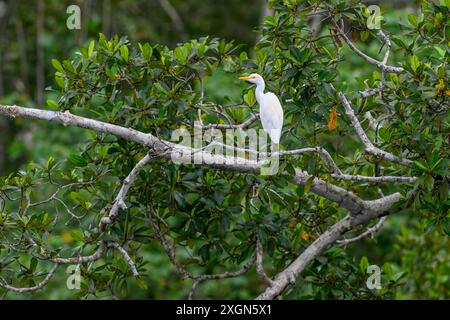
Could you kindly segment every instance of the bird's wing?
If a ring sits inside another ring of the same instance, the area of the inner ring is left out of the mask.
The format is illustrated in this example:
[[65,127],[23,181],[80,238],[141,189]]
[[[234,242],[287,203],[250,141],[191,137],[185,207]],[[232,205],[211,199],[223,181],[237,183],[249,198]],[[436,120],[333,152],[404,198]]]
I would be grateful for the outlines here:
[[268,132],[273,142],[278,143],[280,138],[283,124],[283,110],[279,100],[275,94],[269,92],[264,94],[263,102],[260,107],[260,116],[262,125],[265,131]]

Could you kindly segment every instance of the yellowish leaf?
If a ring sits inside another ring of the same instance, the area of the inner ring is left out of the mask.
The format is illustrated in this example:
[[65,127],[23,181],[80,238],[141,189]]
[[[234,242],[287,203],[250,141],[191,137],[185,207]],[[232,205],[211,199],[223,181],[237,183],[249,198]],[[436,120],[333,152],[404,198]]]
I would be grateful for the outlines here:
[[292,218],[288,226],[290,228],[294,228],[297,224],[297,220],[296,218]]
[[333,107],[330,113],[329,119],[328,122],[328,130],[331,131],[335,129],[336,128],[337,118],[337,111],[336,107]]
[[306,231],[302,231],[301,236],[302,239],[306,241],[308,240],[310,236],[309,235]]
[[73,238],[70,232],[66,230],[61,233],[61,237],[64,243],[69,244],[73,242]]
[[436,91],[439,95],[440,94],[445,92],[445,84],[443,80],[441,79],[440,79],[438,84],[436,86]]

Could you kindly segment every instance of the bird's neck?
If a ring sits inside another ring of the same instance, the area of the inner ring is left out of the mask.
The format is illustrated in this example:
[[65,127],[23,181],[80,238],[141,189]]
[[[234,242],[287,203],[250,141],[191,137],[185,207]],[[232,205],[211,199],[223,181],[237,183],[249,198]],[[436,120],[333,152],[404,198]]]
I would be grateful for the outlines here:
[[255,94],[256,100],[257,100],[260,105],[263,98],[264,94],[265,85],[263,82],[262,84],[258,84],[255,90]]

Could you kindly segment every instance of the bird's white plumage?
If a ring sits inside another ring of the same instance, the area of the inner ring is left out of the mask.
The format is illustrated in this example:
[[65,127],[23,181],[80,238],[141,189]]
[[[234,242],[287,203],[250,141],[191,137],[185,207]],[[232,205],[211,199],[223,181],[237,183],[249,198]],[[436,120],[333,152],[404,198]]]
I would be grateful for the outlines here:
[[271,139],[274,143],[279,144],[282,129],[283,125],[283,110],[281,106],[280,102],[276,95],[271,92],[264,93],[264,97],[260,103],[260,117],[263,128],[269,135]]
[[270,137],[273,143],[279,144],[283,123],[283,110],[279,100],[275,94],[270,92],[264,93],[265,85],[264,79],[258,74],[254,73],[248,76],[240,77],[241,80],[245,80],[252,83],[256,84],[255,96],[260,106],[260,117],[263,128]]

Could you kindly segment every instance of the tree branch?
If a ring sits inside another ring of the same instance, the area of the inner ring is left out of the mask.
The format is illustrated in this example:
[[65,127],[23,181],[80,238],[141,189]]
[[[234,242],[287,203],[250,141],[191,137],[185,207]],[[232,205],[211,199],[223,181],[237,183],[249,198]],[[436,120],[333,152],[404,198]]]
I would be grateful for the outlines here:
[[[182,163],[192,163],[192,156],[194,155],[201,159],[202,165],[215,169],[244,173],[243,172],[257,173],[264,166],[264,162],[255,161],[238,157],[225,156],[220,154],[216,154],[180,145],[160,139],[151,134],[120,126],[78,116],[72,114],[68,112],[61,112],[11,106],[0,105],[0,114],[16,117],[21,116],[61,123],[64,125],[71,125],[113,135],[126,140],[135,142],[144,146],[151,148],[154,154],[162,157],[168,159]],[[316,194],[336,203],[354,214],[367,210],[366,205],[371,201],[364,201],[350,191],[336,186],[318,178],[314,178],[312,182],[311,191]],[[389,160],[392,159],[400,161],[396,157],[381,150],[373,146],[363,131],[350,106],[349,107],[356,123],[366,140],[370,143],[368,151],[384,157]],[[291,181],[295,184],[303,187],[311,177],[307,172],[297,169],[295,177]],[[407,161],[403,159],[402,163]]]
[[355,242],[368,236],[372,236],[380,230],[388,216],[384,216],[379,219],[379,220],[375,225],[369,228],[364,232],[355,237],[347,239],[339,240],[337,240],[337,243],[344,246],[350,243]]
[[[338,30],[341,37],[347,44],[350,48],[353,51],[359,56],[371,64],[375,65],[382,70],[387,73],[398,73],[403,71],[403,68],[399,67],[388,66],[386,63],[390,52],[390,41],[386,43],[388,43],[388,49],[387,49],[383,60],[379,61],[367,55],[358,49],[353,43],[347,36],[343,30],[343,22],[341,19],[341,26],[337,23],[334,24]],[[379,33],[385,40],[388,39],[385,34],[381,31]]]
[[110,247],[114,248],[120,252],[123,256],[125,260],[129,266],[132,272],[134,277],[138,277],[140,276],[134,263],[126,250],[116,242],[108,242],[108,247]]
[[258,237],[256,245],[256,269],[259,276],[262,281],[269,287],[273,285],[273,281],[267,276],[264,270],[263,263],[263,247],[262,243]]
[[125,203],[125,199],[128,192],[131,186],[137,177],[139,173],[144,167],[147,164],[156,158],[158,158],[147,153],[135,166],[124,180],[122,185],[117,195],[114,203],[107,217],[103,217],[100,222],[102,226],[102,229],[104,229],[106,225],[111,224],[116,218],[119,212],[119,209],[125,210],[127,208]]
[[4,288],[4,289],[18,293],[23,293],[35,291],[42,289],[50,280],[54,275],[58,267],[57,263],[49,272],[45,278],[39,283],[36,285],[32,287],[24,287],[18,288],[20,287],[14,287],[5,283],[0,282],[0,287]]
[[339,174],[332,174],[331,176],[336,179],[341,180],[346,180],[363,182],[376,183],[386,182],[401,183],[413,183],[417,181],[417,177],[392,176],[378,176],[374,177],[370,176],[352,175],[343,174],[337,175]]
[[[285,269],[279,273],[273,280],[273,285],[269,287],[260,295],[255,299],[260,300],[264,300],[273,299],[283,292],[288,285],[295,283],[298,277],[307,266],[313,260],[331,244],[337,240],[343,234],[359,225],[365,224],[372,219],[382,215],[399,199],[400,195],[397,194],[385,197],[382,201],[373,202],[374,211],[361,214],[357,216],[347,216],[332,226],[319,237]],[[378,205],[378,210],[374,209]]]
[[117,243],[113,241],[100,241],[97,251],[90,255],[66,258],[56,257],[46,257],[46,259],[58,264],[80,264],[97,261],[101,258],[103,253],[109,248],[113,248],[119,251],[123,256],[125,260],[129,266],[132,272],[134,277],[139,277],[139,274],[134,263],[126,250],[121,246]]
[[248,119],[244,122],[240,124],[210,124],[204,125],[202,126],[202,130],[216,129],[244,129],[248,127],[253,123],[259,118],[259,115],[255,114],[252,113],[249,119]]
[[340,100],[345,108],[345,112],[351,121],[354,128],[360,139],[365,146],[365,151],[368,153],[383,159],[400,164],[404,166],[411,166],[413,161],[406,159],[402,159],[373,145],[374,144],[370,141],[362,127],[353,110],[350,103],[342,92],[339,92],[338,95]]

